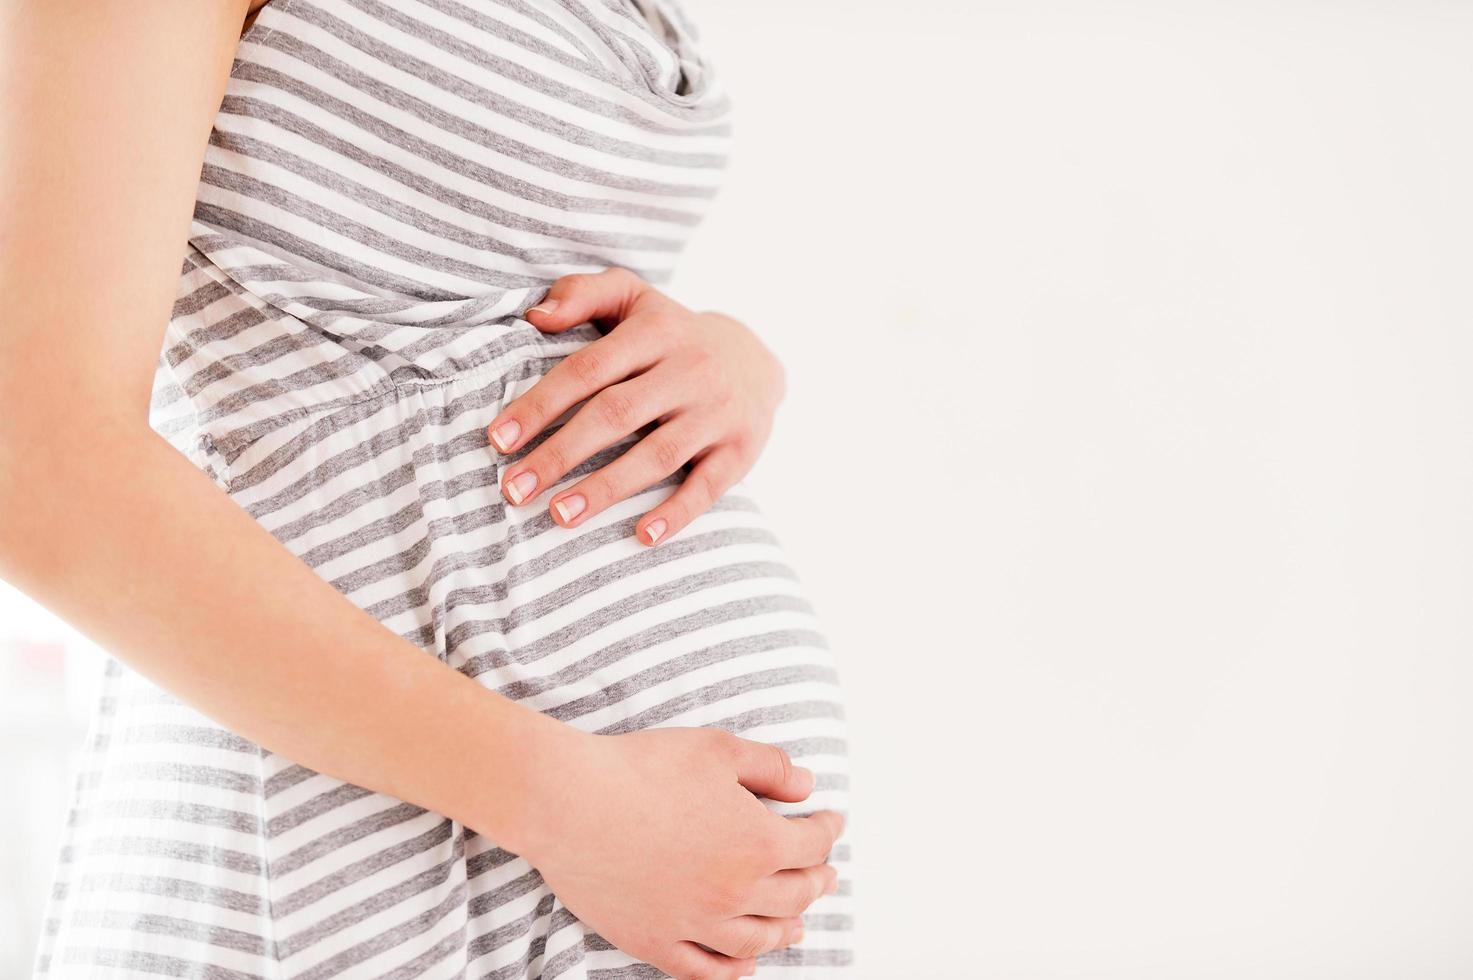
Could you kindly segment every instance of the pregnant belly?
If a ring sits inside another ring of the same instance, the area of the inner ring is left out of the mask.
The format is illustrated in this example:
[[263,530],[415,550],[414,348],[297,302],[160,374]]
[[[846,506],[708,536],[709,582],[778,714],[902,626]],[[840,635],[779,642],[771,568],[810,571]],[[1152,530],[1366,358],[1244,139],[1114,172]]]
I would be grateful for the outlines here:
[[[832,652],[800,582],[756,502],[740,483],[677,536],[652,549],[634,539],[635,521],[672,491],[680,474],[569,529],[552,522],[547,503],[552,494],[627,448],[632,440],[610,447],[525,506],[511,506],[499,492],[502,458],[487,444],[484,426],[502,406],[535,383],[554,361],[460,377],[448,383],[406,386],[390,397],[295,424],[249,454],[235,471],[236,499],[324,577],[387,626],[483,685],[582,729],[609,734],[656,726],[715,726],[778,745],[817,774],[816,792],[802,804],[767,803],[778,812],[849,811],[847,747],[842,692]],[[849,848],[842,840],[831,859],[841,869],[841,892],[814,905],[804,947],[774,954],[767,975],[801,975],[848,964]],[[482,839],[467,851],[494,845]]]
[[[569,530],[551,522],[545,493],[525,507],[510,507],[499,492],[502,460],[486,443],[484,424],[556,360],[518,359],[444,381],[400,384],[373,397],[305,413],[233,445],[218,476],[230,496],[295,554],[378,621],[484,686],[588,731],[615,733],[645,727],[711,725],[781,746],[818,776],[815,791],[803,804],[767,803],[780,813],[849,808],[844,708],[834,661],[816,616],[759,508],[740,484],[676,536],[652,549],[633,539],[634,521],[673,489],[673,481],[646,491]],[[192,892],[111,893],[78,886],[57,921],[141,923],[107,940],[130,957],[179,957],[177,934],[156,929],[158,922],[189,923],[199,959],[255,976],[379,976],[422,957],[450,975],[597,977],[654,975],[583,927],[527,862],[441,815],[319,774],[237,738],[120,667],[113,674],[87,767],[108,777],[91,782],[71,825],[69,878],[107,881],[121,860],[129,873],[192,882]],[[829,858],[840,872],[840,890],[809,907],[801,944],[764,956],[760,975],[772,980],[849,975],[853,870],[849,844],[842,838]],[[64,932],[53,938],[58,951],[92,940]],[[496,760],[464,759],[467,778]]]
[[383,624],[488,687],[584,729],[612,732],[663,724],[717,724],[842,719],[841,697],[833,661],[819,624],[761,511],[741,483],[676,537],[653,549],[634,540],[634,522],[673,490],[680,473],[570,529],[554,524],[546,508],[550,495],[627,449],[633,438],[597,454],[535,500],[517,508],[499,494],[502,459],[487,443],[483,427],[502,405],[532,385],[556,359],[515,361],[444,381],[406,384],[378,397],[303,417],[258,438],[231,462],[230,494],[292,551]]

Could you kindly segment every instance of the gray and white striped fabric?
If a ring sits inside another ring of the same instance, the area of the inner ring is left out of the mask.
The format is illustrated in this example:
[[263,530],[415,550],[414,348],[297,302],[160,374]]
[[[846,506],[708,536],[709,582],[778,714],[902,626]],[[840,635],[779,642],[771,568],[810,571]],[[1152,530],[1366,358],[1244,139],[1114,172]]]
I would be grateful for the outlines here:
[[[590,732],[708,724],[781,745],[820,776],[807,804],[769,804],[781,813],[848,808],[843,706],[833,659],[802,588],[756,504],[741,484],[669,543],[649,550],[632,539],[633,522],[676,486],[671,479],[570,531],[551,523],[544,503],[509,508],[498,492],[502,459],[486,444],[485,423],[562,357],[599,337],[592,325],[545,337],[520,317],[559,275],[619,265],[661,283],[718,185],[729,138],[728,104],[682,12],[665,0],[273,0],[243,38],[206,155],[190,239],[156,380],[151,424],[287,547],[383,624],[486,686]],[[237,736],[111,660],[68,822],[37,966],[38,976],[292,977],[644,978],[661,976],[582,926],[525,861],[442,815],[311,771]],[[833,852],[842,887],[810,908],[802,944],[764,957],[759,977],[848,977],[851,968],[852,862],[842,839]],[[578,468],[570,482],[627,448],[627,440]]]

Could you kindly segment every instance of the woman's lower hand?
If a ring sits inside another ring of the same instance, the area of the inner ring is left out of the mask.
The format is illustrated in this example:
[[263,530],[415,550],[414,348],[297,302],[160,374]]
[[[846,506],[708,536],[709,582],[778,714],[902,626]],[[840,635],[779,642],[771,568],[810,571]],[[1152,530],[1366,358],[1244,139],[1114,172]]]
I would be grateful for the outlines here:
[[816,899],[836,887],[836,871],[825,861],[844,824],[837,811],[821,811],[805,817],[784,817],[769,809],[758,797],[801,803],[813,789],[813,773],[792,765],[781,748],[743,739],[716,728],[665,728],[615,735],[581,735],[573,750],[562,755],[521,839],[523,856],[536,867],[555,894],[580,920],[623,951],[677,978],[724,980],[753,973],[758,955],[796,943],[803,936],[801,914]]
[[526,312],[529,322],[545,332],[558,332],[592,320],[610,328],[606,335],[565,358],[531,388],[508,404],[487,427],[490,443],[502,453],[514,453],[580,401],[588,401],[569,421],[503,473],[502,491],[513,504],[526,504],[591,456],[653,421],[660,425],[624,453],[548,501],[555,522],[573,528],[613,504],[651,486],[690,462],[693,466],[675,492],[635,523],[636,538],[650,546],[673,536],[748,472],[768,438],[785,386],[782,366],[753,333],[736,321],[717,313],[693,313],[628,271],[615,268],[596,274],[567,276],[554,283],[540,305]]

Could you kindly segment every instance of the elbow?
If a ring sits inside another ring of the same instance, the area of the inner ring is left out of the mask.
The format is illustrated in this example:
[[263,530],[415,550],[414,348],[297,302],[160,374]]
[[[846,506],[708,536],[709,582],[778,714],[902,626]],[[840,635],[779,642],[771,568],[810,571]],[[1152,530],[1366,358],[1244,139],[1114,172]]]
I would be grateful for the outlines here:
[[[125,431],[110,431],[113,427],[76,418],[83,413],[75,407],[52,413],[33,405],[21,409],[10,399],[0,398],[0,577],[19,586],[45,574],[45,568],[56,562],[62,542],[78,539],[78,529],[107,505],[107,489],[126,477],[118,469],[118,462],[137,453],[134,426],[124,425]],[[145,425],[143,431],[156,437]]]

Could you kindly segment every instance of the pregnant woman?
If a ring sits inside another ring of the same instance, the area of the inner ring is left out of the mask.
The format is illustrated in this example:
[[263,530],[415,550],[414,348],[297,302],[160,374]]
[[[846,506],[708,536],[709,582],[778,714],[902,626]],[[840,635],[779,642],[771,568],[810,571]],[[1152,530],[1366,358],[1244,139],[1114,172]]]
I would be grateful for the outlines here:
[[847,977],[851,958],[844,718],[835,667],[804,594],[740,479],[765,441],[783,377],[763,345],[733,319],[691,312],[657,289],[714,191],[727,149],[728,105],[682,13],[668,0],[49,0],[11,6],[0,26],[0,297],[0,573],[100,642],[113,656],[83,758],[36,965],[39,976],[588,978]]

